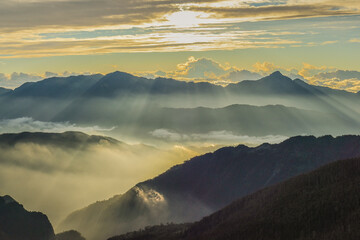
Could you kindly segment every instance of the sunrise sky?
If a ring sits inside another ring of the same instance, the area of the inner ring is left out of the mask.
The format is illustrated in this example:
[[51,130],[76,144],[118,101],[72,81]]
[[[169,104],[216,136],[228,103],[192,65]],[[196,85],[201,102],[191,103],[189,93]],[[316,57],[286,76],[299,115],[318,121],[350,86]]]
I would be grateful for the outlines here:
[[205,80],[219,82],[232,81],[234,76],[244,69],[249,70],[248,76],[262,76],[276,70],[292,76],[302,78],[314,84],[328,86],[355,92],[360,91],[360,11],[360,2],[356,0],[252,0],[244,1],[224,0],[39,0],[2,0],[0,10],[0,86],[14,88],[26,81],[35,81],[45,77],[62,76],[85,73],[106,73],[118,70],[148,77],[164,76],[188,80]]

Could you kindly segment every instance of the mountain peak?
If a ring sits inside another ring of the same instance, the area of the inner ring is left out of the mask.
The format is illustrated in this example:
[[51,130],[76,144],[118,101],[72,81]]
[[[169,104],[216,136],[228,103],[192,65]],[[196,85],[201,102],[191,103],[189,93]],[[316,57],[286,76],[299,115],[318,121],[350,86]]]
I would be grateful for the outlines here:
[[280,71],[276,71],[274,72],[268,76],[272,77],[284,77],[284,76]]
[[6,195],[2,197],[4,201],[5,204],[10,204],[8,203],[16,202],[11,196],[7,195]]
[[134,77],[134,75],[124,72],[120,71],[117,71],[110,73],[105,76],[112,77],[123,78]]

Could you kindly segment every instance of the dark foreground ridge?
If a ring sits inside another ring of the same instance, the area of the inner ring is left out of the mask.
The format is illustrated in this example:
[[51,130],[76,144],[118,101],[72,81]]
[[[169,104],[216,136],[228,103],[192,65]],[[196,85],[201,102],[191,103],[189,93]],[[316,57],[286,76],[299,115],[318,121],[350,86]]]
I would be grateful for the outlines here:
[[31,212],[27,211],[24,207],[9,196],[0,197],[0,239],[3,240],[52,240],[54,236],[54,232],[53,228],[46,215],[39,212]]
[[210,240],[236,240],[240,239],[255,240],[289,240],[293,239],[302,240],[314,239],[319,240],[353,240],[360,239],[360,158],[355,159],[341,160],[322,167],[310,173],[301,175],[281,183],[264,189],[234,202],[223,209],[195,223],[186,225],[173,225],[148,227],[143,230],[111,238],[109,240]]
[[0,240],[86,240],[81,234],[76,231],[72,230],[55,235],[54,230],[51,224],[46,215],[40,212],[29,212],[20,204],[11,197],[7,195],[2,197],[0,195]]

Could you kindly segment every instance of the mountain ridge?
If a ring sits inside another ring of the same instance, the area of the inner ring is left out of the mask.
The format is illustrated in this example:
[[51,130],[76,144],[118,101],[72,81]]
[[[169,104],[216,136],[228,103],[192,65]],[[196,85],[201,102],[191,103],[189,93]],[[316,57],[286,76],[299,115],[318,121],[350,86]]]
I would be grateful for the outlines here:
[[[341,159],[356,157],[360,157],[360,136],[349,136],[338,137],[326,136],[317,138],[313,136],[300,136],[289,139],[279,144],[264,144],[254,148],[243,146],[221,148],[214,152],[193,158],[183,164],[175,166],[156,177],[138,184],[113,202],[102,202],[102,207],[95,212],[88,208],[84,208],[69,215],[62,224],[61,228],[72,228],[82,232],[89,240],[110,237],[111,233],[132,231],[150,224],[173,222],[185,222],[197,220],[225,206],[234,200],[252,193],[260,189],[280,182],[302,173],[309,171],[328,163]],[[102,221],[109,224],[101,226]]]
[[358,239],[360,235],[359,227],[360,223],[360,204],[358,200],[360,187],[360,158],[341,160],[326,165],[308,173],[299,175],[288,180],[265,188],[245,197],[236,200],[224,208],[192,224],[167,225],[148,227],[142,230],[110,238],[107,240],[133,240],[137,239],[150,240],[218,240],[225,239],[229,240],[242,239],[256,240],[260,239],[269,240],[281,240],[296,239],[303,240],[318,239],[325,240]]

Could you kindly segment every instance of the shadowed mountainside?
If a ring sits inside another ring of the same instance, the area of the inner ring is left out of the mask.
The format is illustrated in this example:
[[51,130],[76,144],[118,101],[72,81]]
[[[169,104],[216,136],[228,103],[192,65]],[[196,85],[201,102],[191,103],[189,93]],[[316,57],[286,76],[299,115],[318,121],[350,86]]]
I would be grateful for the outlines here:
[[148,227],[143,230],[108,239],[111,240],[213,240],[234,240],[241,239],[256,240],[260,239],[267,240],[286,240],[290,239],[307,240],[315,239],[320,240],[340,240],[344,239],[353,240],[360,239],[360,159],[351,159],[349,160],[341,160],[322,167],[312,172],[298,176],[279,184],[266,188],[255,193],[235,201],[223,209],[193,224]]
[[23,239],[32,240],[52,240],[54,236],[54,231],[51,224],[48,219],[47,216],[39,212],[30,212],[24,209],[24,207],[9,196],[0,197],[0,239],[5,240],[25,240]]
[[174,167],[155,178],[138,184],[124,194],[77,211],[68,216],[61,227],[65,229],[72,228],[80,231],[89,239],[99,239],[119,233],[130,231],[152,224],[171,222],[184,222],[197,220],[225,206],[235,199],[245,196],[267,186],[275,184],[333,161],[360,156],[360,136],[344,136],[335,138],[328,136],[318,138],[310,136],[300,136],[291,138],[279,144],[266,144],[253,148],[243,146],[223,148],[211,153],[196,157],[185,163]]

